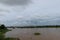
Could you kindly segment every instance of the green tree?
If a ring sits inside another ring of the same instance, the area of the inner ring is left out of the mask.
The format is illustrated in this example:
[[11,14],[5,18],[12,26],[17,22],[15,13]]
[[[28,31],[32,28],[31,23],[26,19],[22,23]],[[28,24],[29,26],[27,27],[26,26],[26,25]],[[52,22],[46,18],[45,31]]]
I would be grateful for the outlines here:
[[0,27],[0,29],[7,29],[3,23]]

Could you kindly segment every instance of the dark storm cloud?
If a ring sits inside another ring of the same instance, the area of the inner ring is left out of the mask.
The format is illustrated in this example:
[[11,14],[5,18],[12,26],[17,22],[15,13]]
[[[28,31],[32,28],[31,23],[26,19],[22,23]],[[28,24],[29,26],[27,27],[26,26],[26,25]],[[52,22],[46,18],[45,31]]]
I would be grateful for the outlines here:
[[0,0],[0,4],[1,3],[9,5],[26,5],[30,3],[32,1],[30,0]]

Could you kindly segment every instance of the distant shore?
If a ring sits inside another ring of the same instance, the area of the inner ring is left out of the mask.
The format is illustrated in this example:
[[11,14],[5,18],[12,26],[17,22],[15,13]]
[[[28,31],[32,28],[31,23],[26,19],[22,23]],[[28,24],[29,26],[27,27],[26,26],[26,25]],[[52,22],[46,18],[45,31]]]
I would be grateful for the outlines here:
[[46,26],[10,26],[6,28],[60,28],[60,25],[50,25]]

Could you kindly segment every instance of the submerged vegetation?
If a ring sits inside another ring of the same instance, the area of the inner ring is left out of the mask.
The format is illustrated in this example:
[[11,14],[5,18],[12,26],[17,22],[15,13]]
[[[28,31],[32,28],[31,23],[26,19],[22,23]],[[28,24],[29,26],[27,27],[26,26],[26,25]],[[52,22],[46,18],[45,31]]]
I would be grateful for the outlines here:
[[37,32],[35,33],[33,34],[35,35],[40,35],[42,34]]

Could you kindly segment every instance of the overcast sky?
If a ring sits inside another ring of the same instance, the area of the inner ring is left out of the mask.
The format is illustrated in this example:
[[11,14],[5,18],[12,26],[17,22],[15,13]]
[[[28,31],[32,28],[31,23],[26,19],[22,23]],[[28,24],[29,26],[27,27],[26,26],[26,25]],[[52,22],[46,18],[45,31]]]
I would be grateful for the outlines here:
[[5,24],[7,26],[13,26],[11,25],[16,26],[21,26],[34,25],[60,25],[60,0],[0,0],[0,24]]

